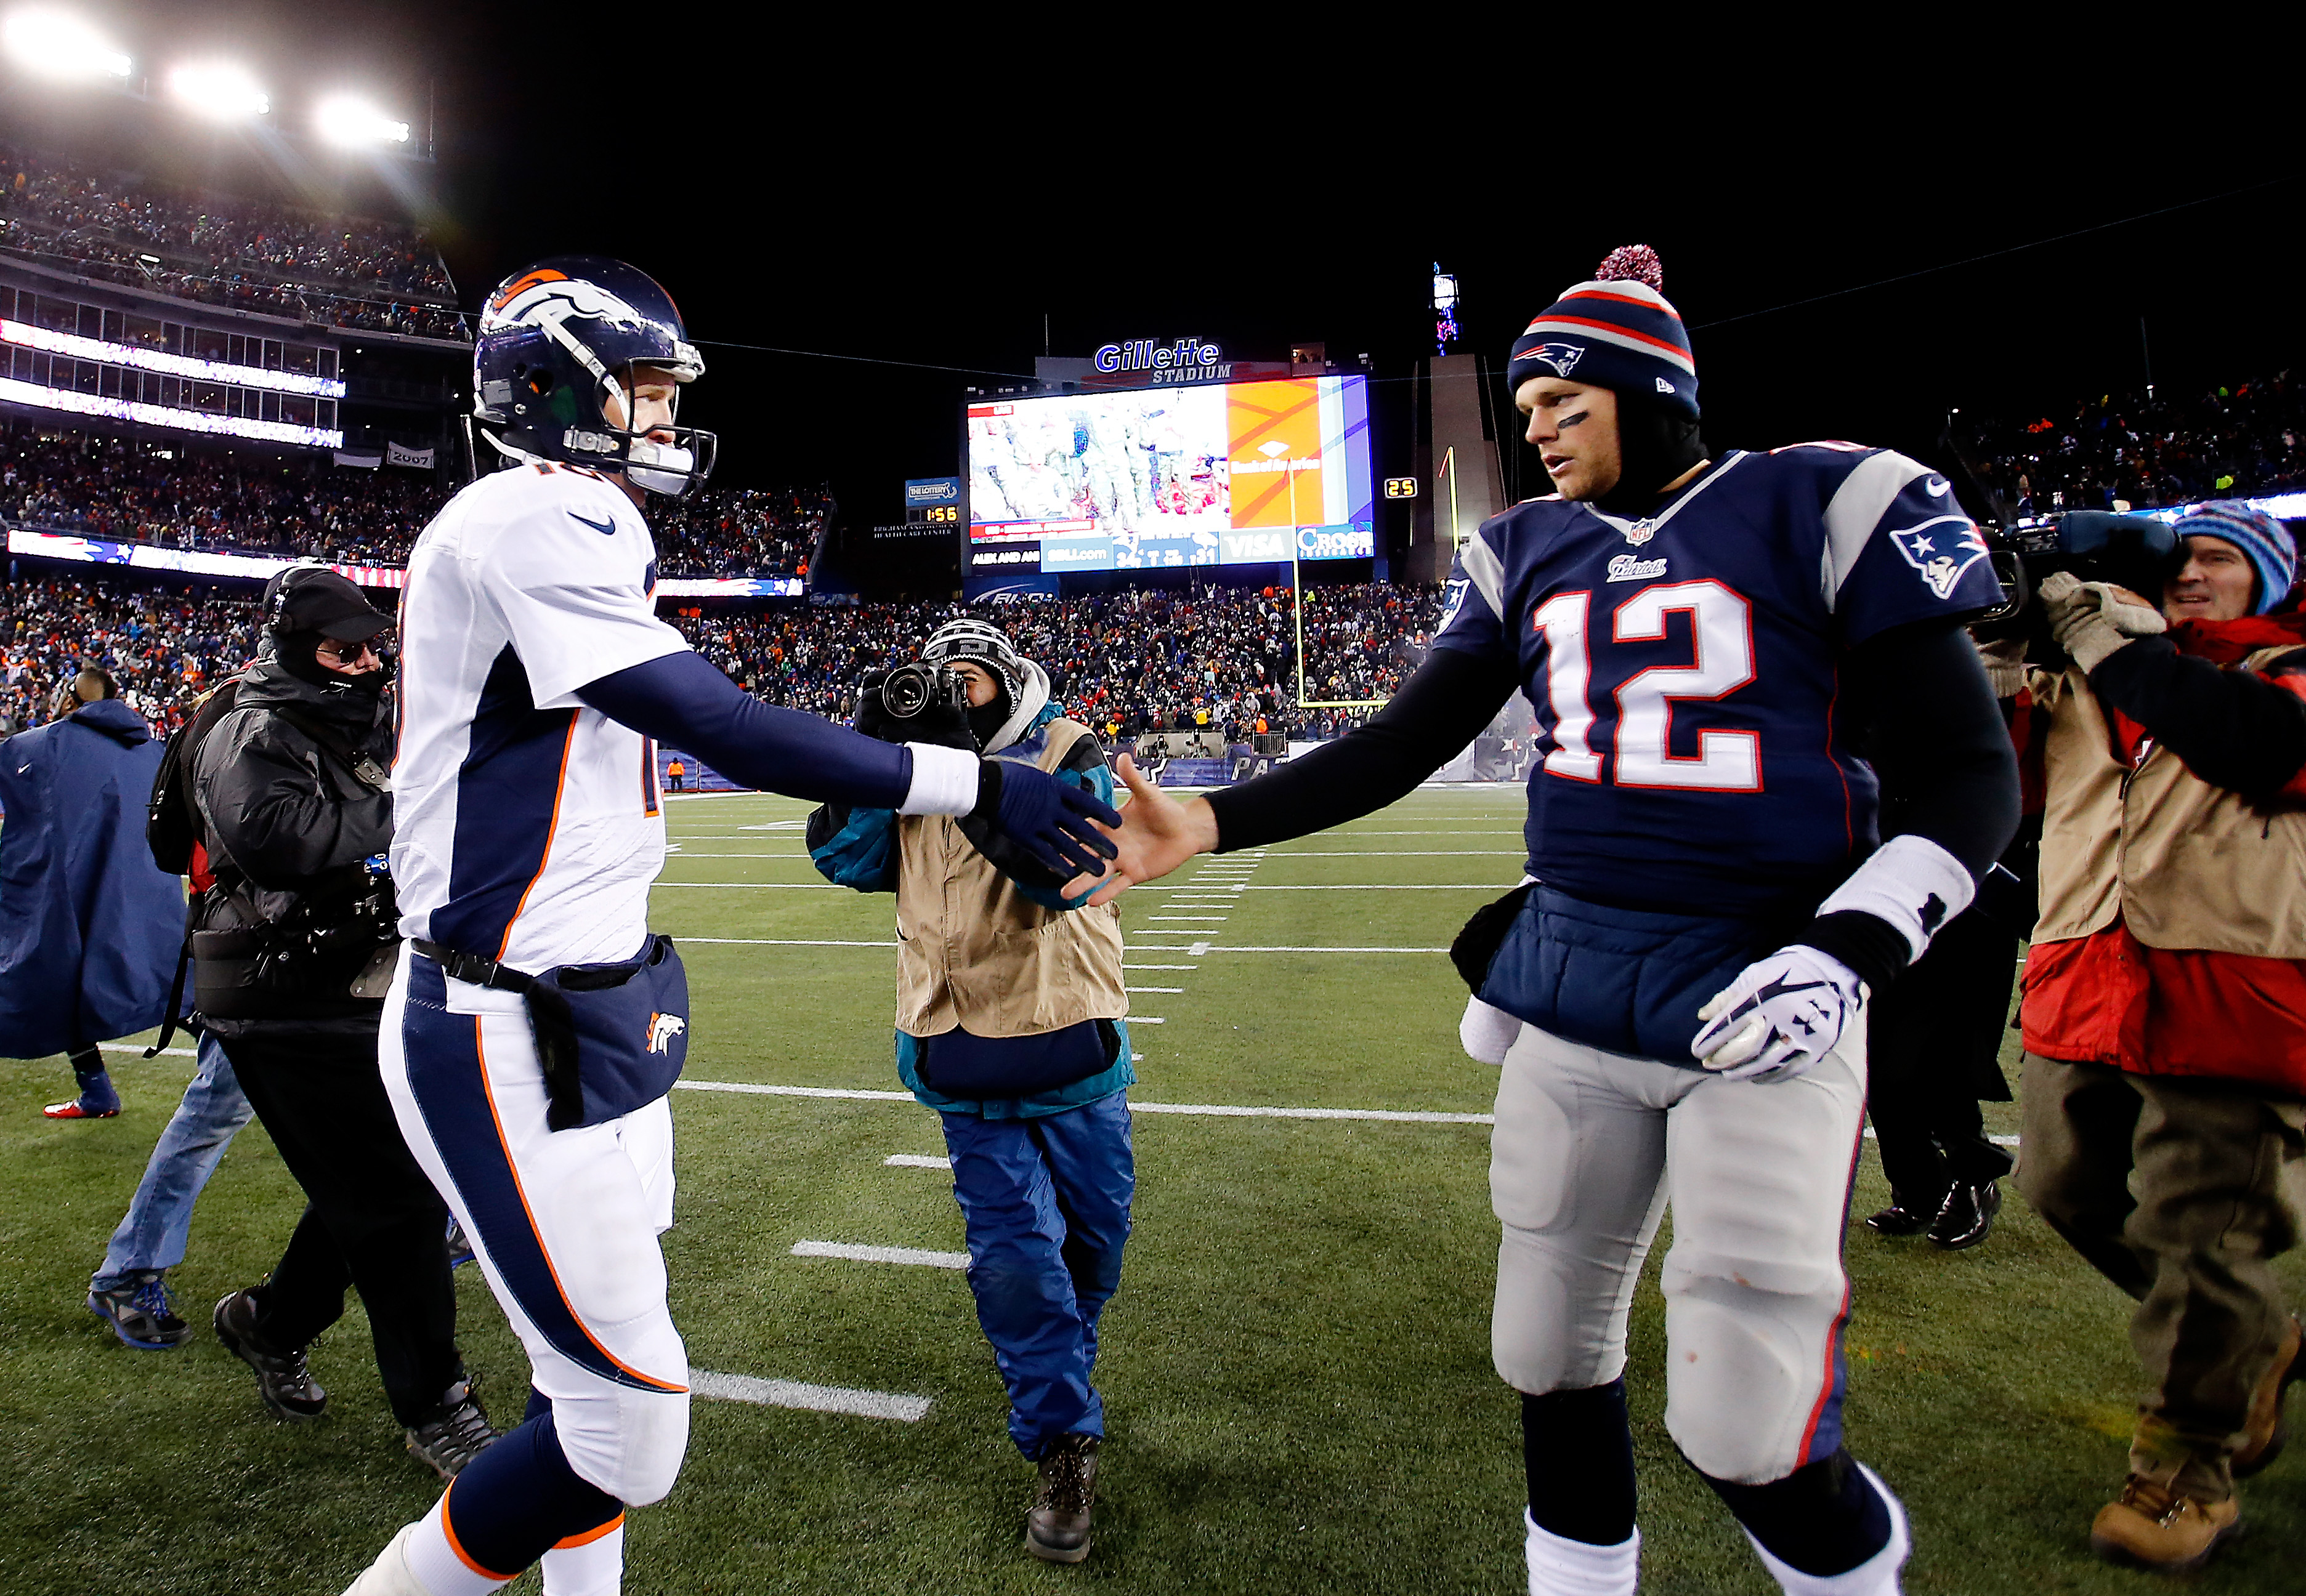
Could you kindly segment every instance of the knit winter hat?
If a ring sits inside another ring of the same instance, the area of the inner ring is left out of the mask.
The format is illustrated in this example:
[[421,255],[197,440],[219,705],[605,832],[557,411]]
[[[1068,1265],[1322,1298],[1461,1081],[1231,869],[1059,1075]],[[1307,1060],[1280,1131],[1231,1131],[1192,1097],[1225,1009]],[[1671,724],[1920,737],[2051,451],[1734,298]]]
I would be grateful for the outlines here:
[[2234,545],[2250,563],[2259,581],[2252,613],[2267,614],[2286,597],[2297,576],[2298,551],[2291,533],[2279,519],[2243,500],[2208,501],[2174,525],[2179,538],[2199,535],[2216,537]]
[[1537,317],[1514,343],[1507,377],[1510,392],[1533,377],[1550,374],[1609,388],[1622,396],[1637,395],[1695,421],[1699,415],[1695,371],[1687,336],[1677,310],[1661,295],[1661,266],[1655,252],[1644,244],[1613,250],[1591,280],[1574,285]]

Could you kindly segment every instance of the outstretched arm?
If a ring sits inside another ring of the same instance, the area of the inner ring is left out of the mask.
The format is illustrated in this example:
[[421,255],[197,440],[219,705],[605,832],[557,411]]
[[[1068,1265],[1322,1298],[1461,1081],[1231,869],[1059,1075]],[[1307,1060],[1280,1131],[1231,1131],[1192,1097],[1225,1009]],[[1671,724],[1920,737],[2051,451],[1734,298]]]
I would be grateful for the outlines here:
[[762,704],[697,654],[684,651],[659,656],[586,684],[576,692],[582,702],[635,730],[692,752],[743,785],[806,798],[912,815],[978,815],[1064,875],[1098,875],[1114,849],[1094,823],[1118,824],[1120,817],[1111,807],[1032,767],[980,760],[973,752],[923,743],[892,745],[801,712]]
[[1510,668],[1491,654],[1437,646],[1396,695],[1366,725],[1252,781],[1181,802],[1145,780],[1125,755],[1118,766],[1133,796],[1115,840],[1121,849],[1114,876],[1092,901],[1106,901],[1128,885],[1161,877],[1199,853],[1251,847],[1310,834],[1376,811],[1403,797],[1467,746],[1492,720],[1517,685]]

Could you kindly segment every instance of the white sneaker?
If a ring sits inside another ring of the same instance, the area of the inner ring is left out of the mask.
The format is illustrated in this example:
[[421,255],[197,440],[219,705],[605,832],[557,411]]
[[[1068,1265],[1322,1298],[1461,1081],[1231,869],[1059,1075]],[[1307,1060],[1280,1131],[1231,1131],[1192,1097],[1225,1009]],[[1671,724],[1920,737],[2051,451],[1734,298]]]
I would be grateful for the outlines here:
[[344,1596],[432,1596],[409,1568],[406,1556],[406,1545],[422,1526],[422,1521],[404,1526],[369,1567],[361,1574],[346,1592]]

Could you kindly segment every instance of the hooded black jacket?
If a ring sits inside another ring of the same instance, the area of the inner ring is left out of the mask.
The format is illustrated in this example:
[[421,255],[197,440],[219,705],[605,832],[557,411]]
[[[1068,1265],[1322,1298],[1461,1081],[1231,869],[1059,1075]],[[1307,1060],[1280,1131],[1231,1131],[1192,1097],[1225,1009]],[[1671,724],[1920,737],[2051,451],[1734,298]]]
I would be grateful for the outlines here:
[[[366,892],[361,862],[389,849],[392,834],[392,798],[359,779],[344,761],[287,717],[291,714],[320,727],[389,767],[393,738],[383,699],[376,693],[318,687],[292,675],[269,655],[243,670],[233,709],[218,720],[197,747],[193,785],[216,886],[204,895],[195,928],[225,930],[290,921],[304,909],[323,924],[347,914],[350,904]],[[279,1020],[299,1023],[338,1019],[361,1020],[372,1033],[383,1000],[353,998],[340,990],[282,995]],[[227,1038],[273,1021],[204,1018],[210,1028]]]

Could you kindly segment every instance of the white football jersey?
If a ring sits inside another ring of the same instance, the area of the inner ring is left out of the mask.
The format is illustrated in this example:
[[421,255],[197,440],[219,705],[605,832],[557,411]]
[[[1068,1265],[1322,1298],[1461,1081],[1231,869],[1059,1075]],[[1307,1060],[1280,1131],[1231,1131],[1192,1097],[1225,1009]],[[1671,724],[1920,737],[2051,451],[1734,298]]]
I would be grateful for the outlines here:
[[559,964],[614,961],[634,956],[645,936],[648,892],[665,856],[665,829],[650,740],[581,704],[576,689],[610,674],[689,647],[653,610],[656,570],[652,533],[618,485],[584,468],[537,463],[487,474],[456,495],[423,533],[413,550],[400,614],[401,655],[392,873],[397,886],[402,933],[534,972]]

